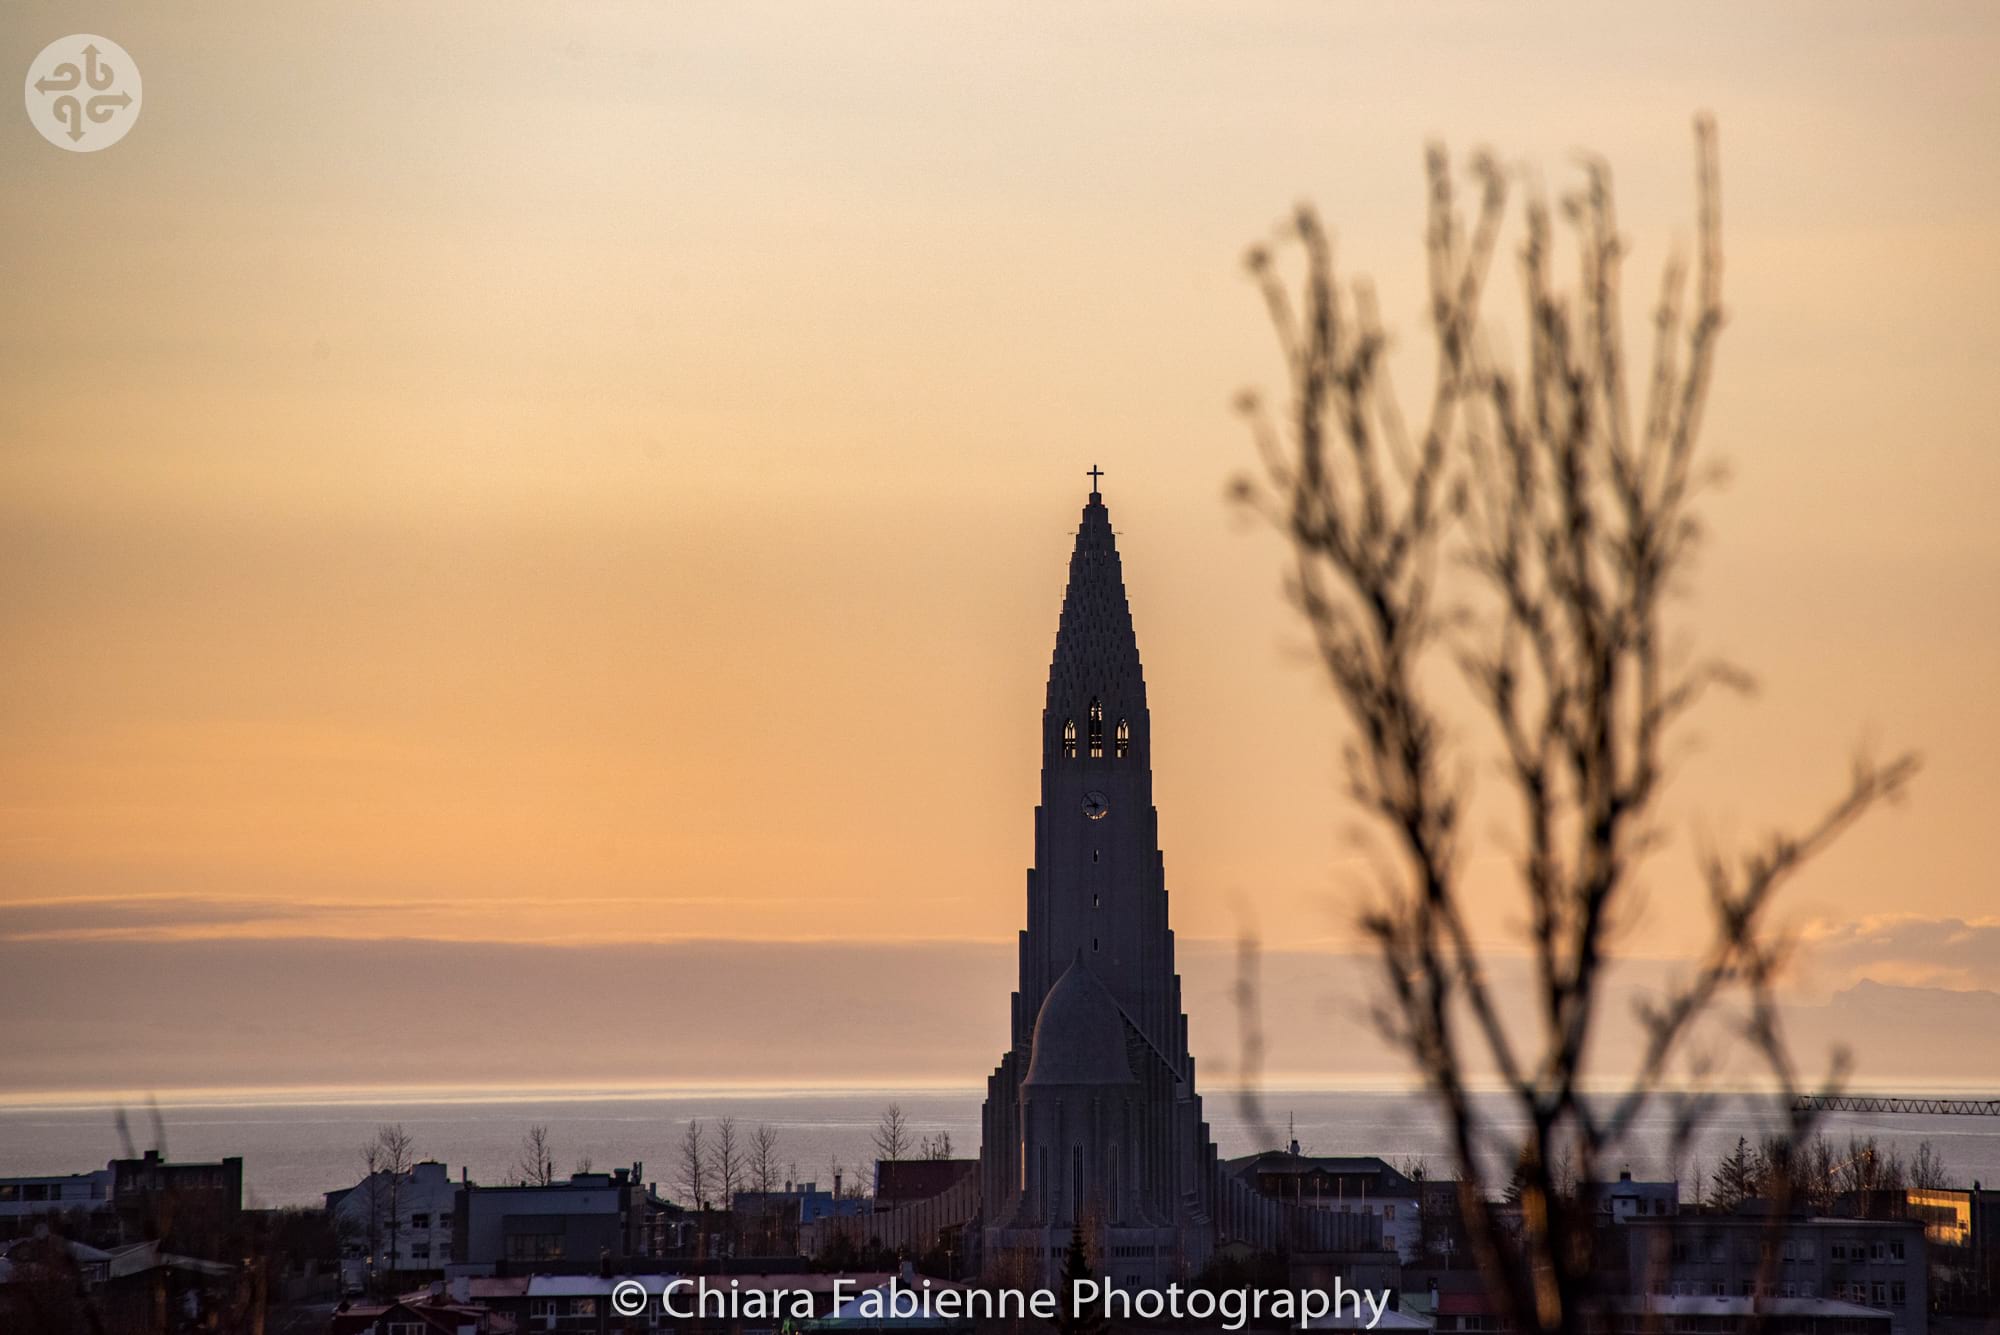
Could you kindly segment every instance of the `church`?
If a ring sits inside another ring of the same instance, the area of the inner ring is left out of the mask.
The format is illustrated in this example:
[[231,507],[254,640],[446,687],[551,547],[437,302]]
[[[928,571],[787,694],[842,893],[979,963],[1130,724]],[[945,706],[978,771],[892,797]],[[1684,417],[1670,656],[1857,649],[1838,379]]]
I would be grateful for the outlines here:
[[1198,1273],[1219,1243],[1234,1240],[1256,1247],[1332,1245],[1330,1220],[1285,1218],[1300,1213],[1257,1194],[1219,1167],[1198,1094],[1181,996],[1152,788],[1150,717],[1141,662],[1111,521],[1094,470],[1070,562],[1041,725],[1041,797],[1034,816],[1034,864],[1026,876],[1026,925],[1019,935],[1019,982],[1011,1003],[1011,1045],[990,1077],[982,1113],[979,1246],[985,1274],[1052,1284],[1074,1231],[1081,1227],[1109,1280],[1127,1287],[1160,1285]]

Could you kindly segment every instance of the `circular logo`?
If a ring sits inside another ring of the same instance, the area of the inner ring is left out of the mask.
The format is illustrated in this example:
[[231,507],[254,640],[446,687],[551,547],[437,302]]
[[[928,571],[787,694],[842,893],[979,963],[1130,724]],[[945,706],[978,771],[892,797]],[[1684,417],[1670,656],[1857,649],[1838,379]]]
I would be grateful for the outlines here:
[[71,152],[90,152],[113,146],[127,134],[140,114],[143,93],[141,77],[135,62],[118,43],[94,34],[73,34],[48,44],[30,65],[25,81],[24,97],[29,119],[48,142]]
[[620,1282],[613,1287],[611,1294],[611,1303],[615,1313],[621,1316],[634,1316],[643,1312],[647,1306],[648,1296],[646,1289],[641,1283],[628,1279]]

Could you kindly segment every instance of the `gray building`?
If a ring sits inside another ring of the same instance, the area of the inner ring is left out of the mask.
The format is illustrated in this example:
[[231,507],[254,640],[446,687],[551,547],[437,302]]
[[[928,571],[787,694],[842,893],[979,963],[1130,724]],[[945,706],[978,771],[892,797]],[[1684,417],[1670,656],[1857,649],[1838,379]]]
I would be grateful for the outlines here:
[[1108,509],[1093,488],[1076,531],[1040,725],[1041,778],[1008,1047],[990,1078],[982,1113],[980,1175],[982,1267],[989,1277],[1024,1283],[1049,1283],[1076,1228],[1086,1225],[1101,1246],[1106,1276],[1122,1286],[1161,1284],[1197,1272],[1218,1247],[1315,1252],[1381,1247],[1376,1220],[1294,1207],[1264,1196],[1220,1165],[1203,1115],[1182,1001],[1153,794],[1150,715],[1134,627]]
[[1929,1287],[1923,1225],[1914,1220],[1873,1220],[1821,1217],[1773,1220],[1753,1215],[1685,1214],[1666,1218],[1633,1216],[1612,1235],[1624,1237],[1630,1293],[1668,1297],[1826,1299],[1889,1313],[1888,1335],[1928,1335]]
[[491,1187],[466,1184],[459,1189],[453,1214],[452,1273],[464,1275],[574,1270],[594,1266],[605,1256],[615,1261],[664,1255],[669,1249],[669,1225],[681,1212],[640,1179],[640,1164],[607,1172],[581,1172],[555,1184]]

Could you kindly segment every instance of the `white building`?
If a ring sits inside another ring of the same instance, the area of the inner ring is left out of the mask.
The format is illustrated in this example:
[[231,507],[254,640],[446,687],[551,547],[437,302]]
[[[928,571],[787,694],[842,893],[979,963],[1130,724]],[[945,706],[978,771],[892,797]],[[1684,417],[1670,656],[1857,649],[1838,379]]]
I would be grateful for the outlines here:
[[326,1194],[326,1205],[340,1240],[343,1288],[358,1289],[370,1274],[440,1271],[451,1262],[454,1202],[459,1185],[441,1162],[427,1161],[415,1164],[406,1174],[378,1171],[350,1188]]
[[112,1172],[108,1167],[91,1173],[0,1178],[0,1220],[69,1213],[74,1211],[95,1212],[107,1207],[111,1196]]

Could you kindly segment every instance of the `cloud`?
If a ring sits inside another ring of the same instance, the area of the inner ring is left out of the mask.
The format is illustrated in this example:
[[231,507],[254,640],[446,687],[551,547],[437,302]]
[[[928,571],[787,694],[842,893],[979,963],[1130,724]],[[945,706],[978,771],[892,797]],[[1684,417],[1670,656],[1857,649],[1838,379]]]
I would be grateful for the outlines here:
[[172,935],[301,920],[326,907],[268,899],[236,899],[173,895],[138,895],[23,901],[7,904],[0,940],[19,941],[86,938],[113,935]]
[[1806,930],[1803,941],[1811,967],[1837,985],[1844,985],[1863,979],[1895,984],[1963,990],[2000,990],[2000,918],[1925,917],[1914,915],[1886,915],[1845,922],[1819,921]]
[[211,939],[328,938],[351,940],[422,939],[443,942],[496,941],[572,944],[687,940],[686,909],[741,909],[746,920],[804,905],[861,904],[860,899],[829,895],[744,897],[720,893],[695,895],[515,897],[303,899],[187,894],[80,896],[0,902],[0,941],[193,941]]

